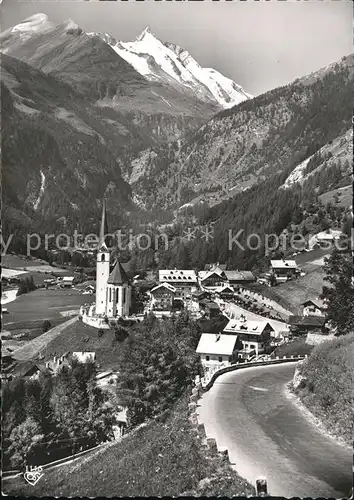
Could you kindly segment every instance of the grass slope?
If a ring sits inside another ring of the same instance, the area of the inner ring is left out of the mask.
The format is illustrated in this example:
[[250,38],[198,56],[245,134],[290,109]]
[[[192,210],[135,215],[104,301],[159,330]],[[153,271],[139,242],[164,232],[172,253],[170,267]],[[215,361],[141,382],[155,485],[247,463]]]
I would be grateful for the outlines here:
[[319,198],[324,205],[328,203],[335,204],[338,200],[338,205],[347,208],[351,207],[353,203],[353,185],[349,185],[343,187],[326,192],[319,196]]
[[119,343],[115,342],[114,332],[106,329],[101,337],[98,336],[98,329],[89,326],[80,321],[70,325],[58,336],[50,342],[41,352],[45,360],[50,359],[54,356],[59,356],[67,352],[87,351],[96,353],[96,361],[99,367],[103,366],[105,370],[114,370],[118,368],[120,347]]
[[305,378],[303,386],[297,390],[297,394],[305,405],[315,416],[321,420],[330,433],[341,438],[350,445],[353,438],[353,402],[354,368],[353,362],[354,356],[354,333],[324,343],[314,348],[309,358],[305,360],[301,368],[301,373]]
[[49,471],[45,471],[44,477],[33,487],[25,483],[23,477],[10,480],[5,484],[6,493],[10,495],[37,496],[87,496],[91,497],[148,496],[208,495],[223,496],[246,496],[255,494],[254,488],[242,478],[218,456],[210,456],[203,448],[187,417],[187,397],[183,397],[165,421],[154,421],[128,435],[120,442],[104,448],[102,452]]

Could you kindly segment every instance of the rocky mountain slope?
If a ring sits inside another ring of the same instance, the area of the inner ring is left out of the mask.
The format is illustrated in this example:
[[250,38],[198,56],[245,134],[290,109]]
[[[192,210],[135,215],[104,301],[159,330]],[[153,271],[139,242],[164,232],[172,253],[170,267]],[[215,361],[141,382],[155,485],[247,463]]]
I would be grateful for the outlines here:
[[308,158],[323,146],[348,131],[351,120],[351,112],[347,104],[351,100],[354,69],[354,58],[351,54],[337,63],[286,86],[274,90],[219,113],[196,131],[188,135],[181,141],[177,141],[157,150],[144,151],[132,164],[132,176],[126,180],[131,184],[137,202],[150,206],[157,203],[162,207],[170,205],[178,206],[196,199],[217,202],[249,187],[256,182],[267,179],[275,173],[291,171],[304,160]]

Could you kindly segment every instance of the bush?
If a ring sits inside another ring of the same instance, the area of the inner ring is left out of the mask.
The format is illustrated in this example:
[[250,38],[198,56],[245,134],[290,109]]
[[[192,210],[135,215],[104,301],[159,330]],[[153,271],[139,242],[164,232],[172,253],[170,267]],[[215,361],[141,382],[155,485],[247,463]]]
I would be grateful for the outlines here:
[[99,329],[98,332],[98,336],[99,338],[103,336],[104,334],[104,330],[103,329]]
[[52,326],[50,321],[48,320],[44,320],[42,324],[42,332],[44,333],[48,331]]

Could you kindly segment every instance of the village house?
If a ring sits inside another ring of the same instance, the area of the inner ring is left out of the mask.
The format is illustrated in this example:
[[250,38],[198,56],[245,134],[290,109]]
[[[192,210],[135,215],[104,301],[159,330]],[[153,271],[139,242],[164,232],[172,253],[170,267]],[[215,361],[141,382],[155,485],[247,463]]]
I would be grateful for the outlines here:
[[234,287],[238,285],[241,285],[254,282],[256,281],[254,274],[250,271],[227,270],[226,270],[225,273],[227,279],[229,284],[230,285]]
[[330,229],[320,232],[315,235],[310,239],[309,244],[309,248],[312,249],[317,245],[322,248],[327,249],[331,248],[332,246],[344,236],[341,230]]
[[151,310],[166,311],[171,311],[174,299],[177,291],[175,287],[168,283],[161,283],[155,287],[149,292],[151,299]]
[[225,327],[222,334],[237,334],[243,345],[243,349],[239,351],[238,356],[242,359],[246,359],[253,355],[257,356],[260,354],[267,353],[269,350],[271,336],[276,335],[273,328],[267,321],[247,320],[243,315],[238,319],[231,319]]
[[63,288],[70,287],[72,287],[75,283],[75,277],[73,276],[64,276],[63,278],[59,278],[58,281],[59,286]]
[[198,272],[199,283],[201,287],[205,289],[214,290],[228,282],[225,271],[216,265],[209,270],[205,271],[206,270]]
[[127,426],[127,408],[125,407],[119,410],[114,416],[115,416],[115,423],[112,427],[112,430],[114,435],[114,439],[117,441],[121,439],[126,432]]
[[226,284],[222,286],[215,290],[216,294],[222,299],[226,299],[224,300],[230,299],[234,297],[234,290],[232,286]]
[[217,316],[220,314],[220,310],[219,305],[212,301],[208,301],[205,306],[205,310],[206,314],[209,318],[212,318]]
[[39,366],[35,363],[31,361],[18,361],[10,355],[2,356],[2,363],[1,378],[4,382],[6,380],[11,381],[15,377],[19,377],[27,379],[31,379],[36,378],[39,374],[40,370]]
[[325,305],[323,301],[314,299],[315,300],[307,300],[301,304],[303,309],[302,310],[302,315],[305,316],[321,316],[321,317],[325,316]]
[[281,282],[286,281],[291,278],[297,276],[300,272],[297,264],[295,260],[286,260],[282,259],[280,260],[271,260],[271,271],[275,276],[277,282]]
[[227,335],[211,333],[202,333],[196,351],[200,356],[202,364],[224,364],[228,365],[238,360],[237,357],[238,349],[242,349],[242,344],[239,343],[237,335]]
[[197,278],[196,274],[194,270],[181,270],[175,269],[173,270],[159,270],[159,284],[167,283],[175,287],[176,291],[176,298],[186,299],[191,297],[192,293],[197,290]]
[[215,302],[211,301],[208,299],[203,299],[199,301],[199,310],[204,313],[207,317],[211,318],[219,315],[220,314],[220,310],[219,306]]
[[310,332],[324,332],[326,320],[324,316],[314,315],[301,316],[295,315],[291,315],[288,320],[290,333],[294,335],[304,335]]
[[195,300],[200,301],[204,299],[208,299],[207,300],[211,298],[211,293],[205,290],[198,290],[194,292],[193,293],[192,295]]

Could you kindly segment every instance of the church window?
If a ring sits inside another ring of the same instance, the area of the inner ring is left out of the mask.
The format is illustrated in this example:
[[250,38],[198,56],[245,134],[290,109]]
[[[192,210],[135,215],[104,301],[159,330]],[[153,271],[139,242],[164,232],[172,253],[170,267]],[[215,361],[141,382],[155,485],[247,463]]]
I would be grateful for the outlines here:
[[105,256],[103,253],[101,256],[101,261],[104,262],[105,260]]
[[112,301],[112,290],[110,287],[109,292],[109,301]]
[[116,291],[116,303],[120,302],[119,301],[119,288],[117,288]]
[[126,300],[126,288],[124,288],[123,291],[123,304],[125,304]]

